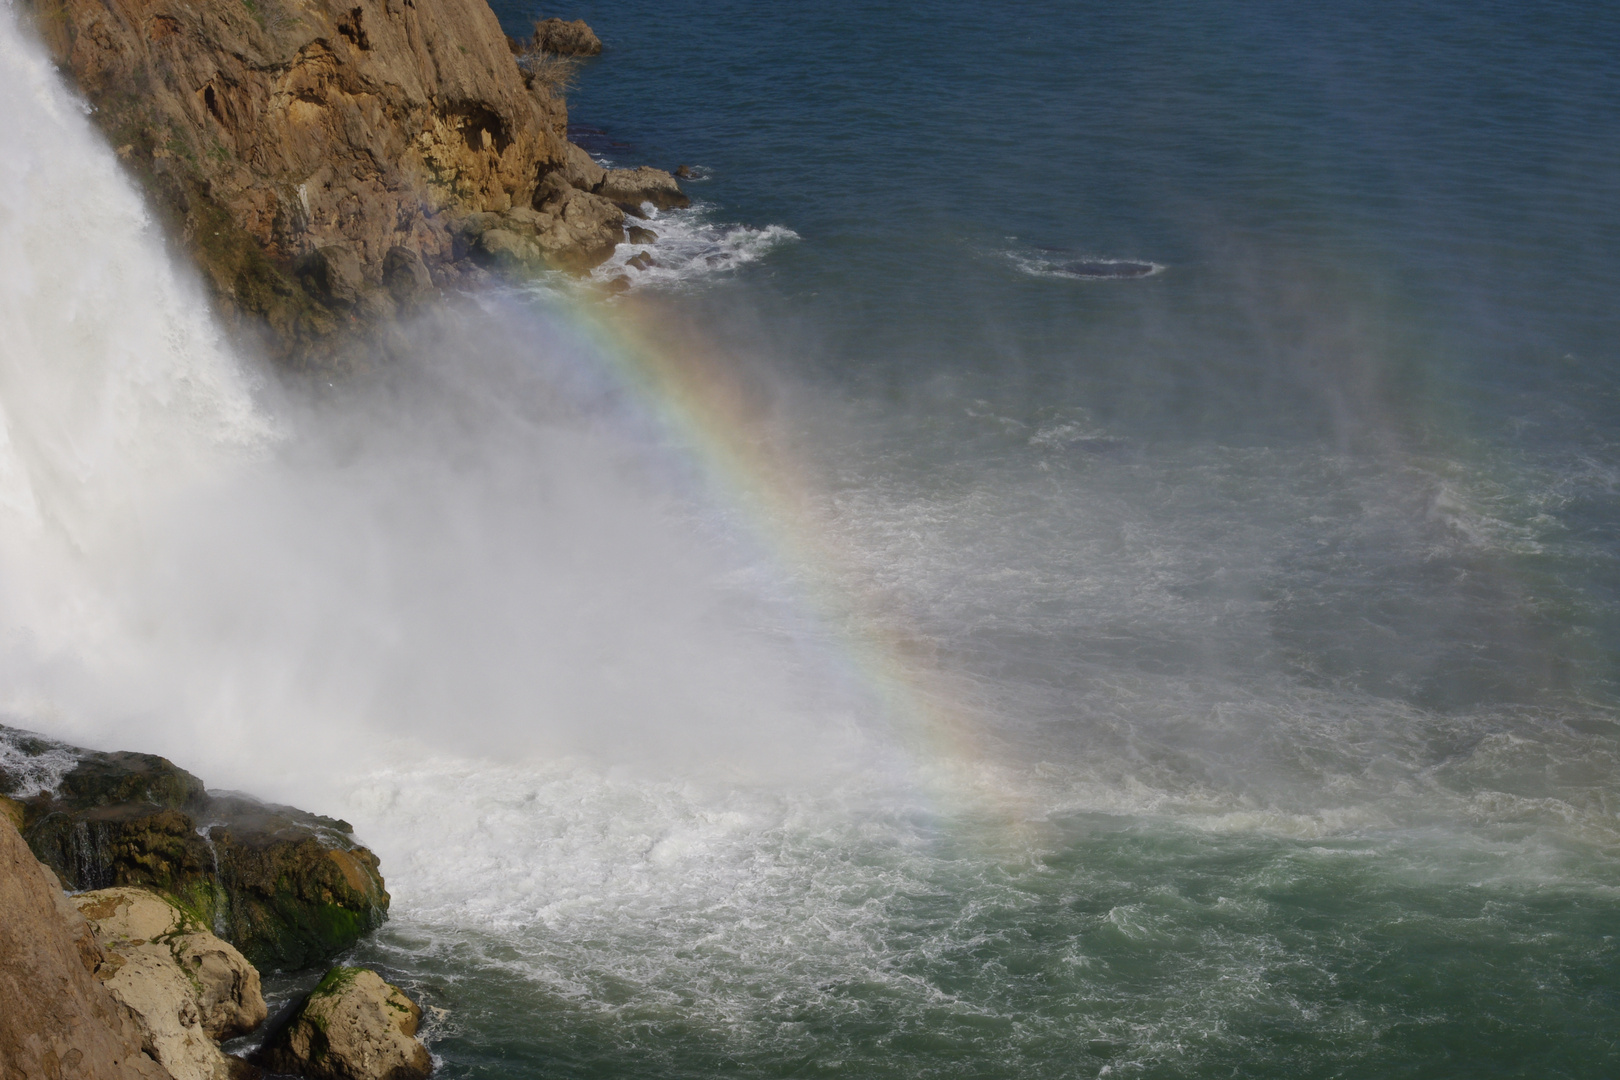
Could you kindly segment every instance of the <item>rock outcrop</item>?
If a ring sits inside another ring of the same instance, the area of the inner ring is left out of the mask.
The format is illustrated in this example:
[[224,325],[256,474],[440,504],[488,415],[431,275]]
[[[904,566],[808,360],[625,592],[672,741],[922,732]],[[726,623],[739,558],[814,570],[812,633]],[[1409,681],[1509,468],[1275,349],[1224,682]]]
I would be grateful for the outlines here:
[[[329,959],[384,920],[389,900],[375,855],[355,843],[348,823],[230,793],[208,792],[200,779],[153,754],[88,752],[0,725],[0,794],[22,809],[23,834],[36,855],[75,891],[134,885],[167,895],[198,925],[215,929],[258,966],[298,968]],[[55,759],[58,775],[26,779],[32,762]]]
[[9,819],[0,817],[0,978],[0,1080],[171,1080],[169,1072],[143,1050],[140,1030],[129,1012],[93,974],[105,959],[82,916],[70,905],[50,871],[36,860]]
[[415,1036],[422,1010],[401,991],[368,969],[342,967],[332,968],[297,1010],[285,1027],[272,1035],[254,1059],[268,1069],[323,1080],[420,1080],[430,1074],[432,1063],[429,1053]]
[[198,262],[237,327],[258,333],[283,361],[328,369],[352,363],[366,332],[445,287],[475,282],[489,269],[550,265],[580,271],[601,263],[622,236],[622,221],[602,205],[681,205],[673,177],[647,169],[614,179],[566,141],[567,119],[556,59],[544,63],[539,48],[575,55],[601,50],[586,24],[546,20],[516,56],[486,0],[30,0],[43,40],[96,109],[93,116]]
[[197,924],[169,900],[144,889],[124,887],[77,894],[71,900],[91,927],[103,957],[95,975],[137,1019],[145,1049],[177,1080],[229,1080],[241,1067],[223,1054],[216,1042],[221,1039],[253,1031],[267,1016],[258,973],[236,949]]
[[535,50],[567,56],[594,56],[602,53],[602,42],[583,20],[565,21],[559,18],[549,18],[537,22],[532,38],[532,46]]

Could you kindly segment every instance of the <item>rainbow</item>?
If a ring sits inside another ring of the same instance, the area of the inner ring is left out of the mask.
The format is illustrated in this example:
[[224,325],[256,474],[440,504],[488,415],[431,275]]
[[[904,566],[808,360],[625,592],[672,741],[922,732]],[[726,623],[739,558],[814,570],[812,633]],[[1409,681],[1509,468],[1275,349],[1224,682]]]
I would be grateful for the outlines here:
[[758,393],[737,376],[738,366],[696,330],[653,302],[626,295],[609,304],[581,296],[555,301],[568,330],[579,337],[583,354],[631,397],[657,427],[692,453],[713,497],[742,520],[771,557],[799,583],[803,605],[839,644],[837,661],[870,696],[897,742],[910,754],[924,783],[953,799],[1004,804],[1015,787],[998,781],[1000,757],[961,681],[938,667],[931,644],[896,614],[880,611],[850,587],[860,578],[858,554],[836,529],[818,485],[778,434],[768,430]]

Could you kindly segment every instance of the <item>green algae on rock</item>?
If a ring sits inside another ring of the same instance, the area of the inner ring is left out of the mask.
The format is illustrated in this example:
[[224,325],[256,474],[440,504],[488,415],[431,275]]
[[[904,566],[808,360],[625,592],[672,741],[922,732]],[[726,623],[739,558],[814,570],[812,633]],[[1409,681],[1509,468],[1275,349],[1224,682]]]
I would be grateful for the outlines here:
[[208,792],[201,780],[164,758],[146,754],[97,752],[72,747],[0,725],[0,795],[21,808],[22,832],[35,854],[73,891],[137,885],[170,897],[185,913],[232,943],[258,967],[298,968],[333,957],[385,919],[389,900],[375,855],[355,843],[349,823],[289,807],[270,805],[238,793]]

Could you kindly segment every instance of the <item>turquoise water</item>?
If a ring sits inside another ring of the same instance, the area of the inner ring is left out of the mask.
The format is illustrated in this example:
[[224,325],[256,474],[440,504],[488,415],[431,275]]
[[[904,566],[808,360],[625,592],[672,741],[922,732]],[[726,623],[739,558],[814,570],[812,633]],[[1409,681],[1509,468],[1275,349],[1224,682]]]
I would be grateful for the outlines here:
[[[697,12],[633,1],[577,7],[608,47],[579,71],[570,112],[588,146],[617,164],[692,165],[697,209],[656,217],[658,267],[606,310],[677,356],[698,411],[672,423],[669,392],[645,389],[614,330],[594,334],[554,288],[473,299],[477,319],[422,327],[422,356],[388,384],[303,404],[169,333],[208,343],[205,319],[162,262],[104,147],[72,161],[74,110],[19,111],[0,183],[6,317],[28,327],[0,344],[0,514],[32,506],[75,542],[58,550],[10,516],[0,534],[0,706],[15,723],[87,745],[165,753],[215,783],[345,817],[378,852],[395,900],[391,922],[358,952],[428,1006],[426,1034],[444,1077],[1608,1077],[1620,1072],[1620,410],[1614,305],[1620,266],[1620,12],[1610,6],[1071,5],[710,5]],[[86,275],[58,234],[90,212],[105,271]],[[0,91],[24,97],[8,36]],[[539,11],[497,5],[514,36]],[[272,975],[282,996],[320,973]],[[90,175],[98,198],[59,201]],[[53,344],[27,365],[29,334]]]
[[[841,588],[909,633],[979,730],[984,775],[889,782],[863,773],[811,790],[515,771],[413,797],[474,800],[481,831],[525,844],[460,866],[479,886],[412,871],[397,920],[366,953],[447,1011],[432,1030],[446,1076],[1603,1077],[1620,1070],[1620,722],[1616,296],[1620,267],[1620,15],[1606,5],[1317,7],[1162,3],[1104,9],[1040,2],[1002,13],[964,5],[581,5],[608,50],[580,71],[570,113],[593,149],[616,162],[698,166],[700,211],[654,228],[784,230],[747,262],[690,266],[636,291],[637,301],[702,332],[755,383],[816,492],[821,518],[855,554]],[[1095,277],[1117,260],[1155,271],[1126,281]],[[508,3],[497,8],[515,35],[534,12]],[[939,792],[964,783],[989,796],[960,803]]]

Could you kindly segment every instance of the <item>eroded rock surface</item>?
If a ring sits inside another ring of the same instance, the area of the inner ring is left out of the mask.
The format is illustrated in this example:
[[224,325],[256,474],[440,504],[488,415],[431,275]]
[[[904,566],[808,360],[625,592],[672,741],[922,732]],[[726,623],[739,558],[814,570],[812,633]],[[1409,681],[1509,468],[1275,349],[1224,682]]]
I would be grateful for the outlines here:
[[401,991],[368,969],[340,967],[332,969],[312,992],[287,1025],[271,1037],[254,1060],[271,1070],[310,1077],[314,1080],[420,1080],[430,1074],[432,1063],[429,1053],[415,1036],[422,1010]]
[[93,974],[105,959],[84,920],[69,902],[51,872],[37,861],[9,819],[0,816],[0,977],[0,1080],[32,1080],[67,1077],[89,1080],[170,1080],[170,1074],[142,1049],[141,1033],[131,1014]]
[[258,973],[238,950],[193,922],[181,909],[161,896],[143,889],[123,887],[77,894],[72,902],[86,919],[104,956],[95,974],[135,1016],[142,1032],[142,1045],[177,1080],[229,1080],[236,1068],[220,1050],[216,1040],[252,1031],[267,1016]]
[[[484,0],[30,0],[41,36],[96,109],[93,116],[192,252],[237,327],[261,334],[276,355],[299,366],[340,367],[357,363],[363,333],[447,287],[477,279],[468,257],[487,265],[544,263],[578,271],[599,264],[612,249],[611,217],[589,199],[578,206],[541,185],[555,173],[567,188],[597,195],[603,171],[569,143],[558,61],[540,63],[541,49],[577,55],[600,51],[600,43],[583,22],[545,21],[518,56]],[[531,247],[501,238],[468,246],[465,219],[531,210],[546,216],[538,225],[502,221],[499,228],[534,241]],[[673,177],[637,178],[642,194],[616,189],[602,196],[609,203],[678,205]]]

